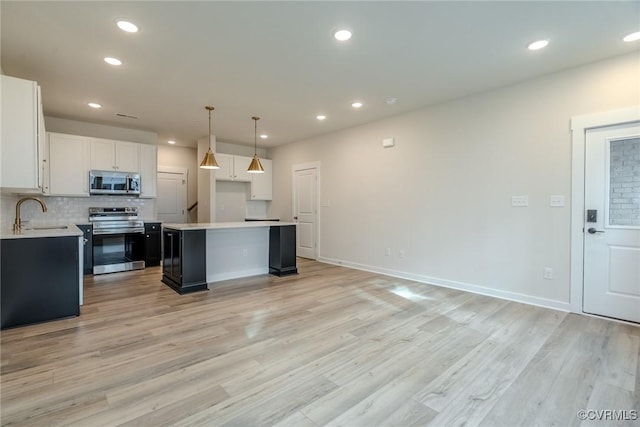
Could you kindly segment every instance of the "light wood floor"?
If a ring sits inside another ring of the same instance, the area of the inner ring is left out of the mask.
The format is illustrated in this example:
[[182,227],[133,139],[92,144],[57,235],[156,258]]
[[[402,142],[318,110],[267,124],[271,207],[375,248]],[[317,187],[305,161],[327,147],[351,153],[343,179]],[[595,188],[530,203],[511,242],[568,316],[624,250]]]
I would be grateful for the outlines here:
[[[85,278],[85,304],[80,317],[3,331],[1,335],[1,420],[3,425],[146,426],[381,426],[581,426],[578,410],[640,410],[640,328],[599,319],[574,315],[299,259],[300,275],[282,278],[263,276],[220,283],[210,291],[181,296],[160,283],[160,268]],[[592,425],[638,425],[640,421],[596,422]]]

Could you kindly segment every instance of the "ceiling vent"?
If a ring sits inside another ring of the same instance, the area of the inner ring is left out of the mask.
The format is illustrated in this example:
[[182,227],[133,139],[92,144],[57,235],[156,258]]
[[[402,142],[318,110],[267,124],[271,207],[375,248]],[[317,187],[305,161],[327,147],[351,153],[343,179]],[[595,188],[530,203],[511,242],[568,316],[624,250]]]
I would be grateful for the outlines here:
[[136,116],[120,113],[116,113],[116,116],[127,118],[134,119],[138,119],[138,117]]

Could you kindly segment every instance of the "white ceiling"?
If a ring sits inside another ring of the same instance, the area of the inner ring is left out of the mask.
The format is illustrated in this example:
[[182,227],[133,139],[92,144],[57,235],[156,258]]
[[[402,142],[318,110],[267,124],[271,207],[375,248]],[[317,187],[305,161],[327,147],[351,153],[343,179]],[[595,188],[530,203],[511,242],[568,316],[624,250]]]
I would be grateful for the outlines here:
[[[220,141],[253,144],[253,115],[260,115],[259,130],[271,136],[258,144],[267,147],[301,140],[579,65],[638,50],[640,42],[624,43],[621,37],[640,29],[640,1],[556,2],[402,2],[398,1],[196,2],[30,2],[0,1],[1,27],[1,65],[5,74],[38,81],[42,87],[45,115],[158,132],[160,144],[172,138],[182,145],[192,145],[207,134],[208,118],[204,105],[214,105],[213,132]],[[133,21],[142,29],[136,34],[123,33],[114,24],[121,17]],[[332,38],[332,30],[344,26],[353,30],[352,40],[341,43]],[[550,39],[550,45],[541,51],[527,51],[526,44],[540,38]],[[102,62],[105,55],[120,58],[124,64],[117,69]],[[365,106],[355,112],[349,104],[358,98]],[[87,108],[89,100],[103,104],[101,111]],[[314,119],[321,111],[329,117],[322,123]],[[386,105],[388,96],[398,98],[396,105]],[[119,118],[116,113],[135,115],[138,119]]]

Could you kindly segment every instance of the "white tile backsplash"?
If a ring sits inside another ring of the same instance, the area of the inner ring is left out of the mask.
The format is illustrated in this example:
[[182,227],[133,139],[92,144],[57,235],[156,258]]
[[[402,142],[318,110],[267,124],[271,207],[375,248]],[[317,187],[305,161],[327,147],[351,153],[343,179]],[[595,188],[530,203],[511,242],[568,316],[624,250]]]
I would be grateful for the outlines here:
[[[37,196],[46,204],[48,211],[43,213],[39,204],[33,201],[24,202],[21,207],[21,218],[23,223],[35,225],[64,224],[72,223],[79,224],[88,223],[88,207],[125,207],[134,206],[139,208],[139,218],[148,221],[157,220],[156,199],[141,199],[133,197],[113,196],[93,196],[84,198],[74,197],[59,197]],[[13,223],[15,216],[15,206],[22,196],[18,195],[5,195],[0,195],[0,211],[1,215],[0,222],[3,227]]]
[[247,200],[245,210],[246,208],[246,213],[245,218],[267,218],[267,201],[259,201]]

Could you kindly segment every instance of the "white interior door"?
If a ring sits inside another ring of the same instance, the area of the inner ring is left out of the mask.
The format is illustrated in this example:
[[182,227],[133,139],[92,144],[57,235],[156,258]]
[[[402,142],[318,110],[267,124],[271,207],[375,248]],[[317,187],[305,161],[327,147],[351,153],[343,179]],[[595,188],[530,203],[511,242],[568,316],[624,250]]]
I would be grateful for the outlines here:
[[317,168],[309,168],[307,169],[294,170],[293,194],[294,214],[294,220],[297,224],[296,233],[296,254],[301,257],[313,259],[317,257]]
[[167,223],[187,223],[187,174],[183,172],[157,172],[157,202],[158,220]]
[[585,210],[584,243],[584,273],[583,306],[584,312],[640,323],[640,122],[588,130],[586,136],[585,167]]

